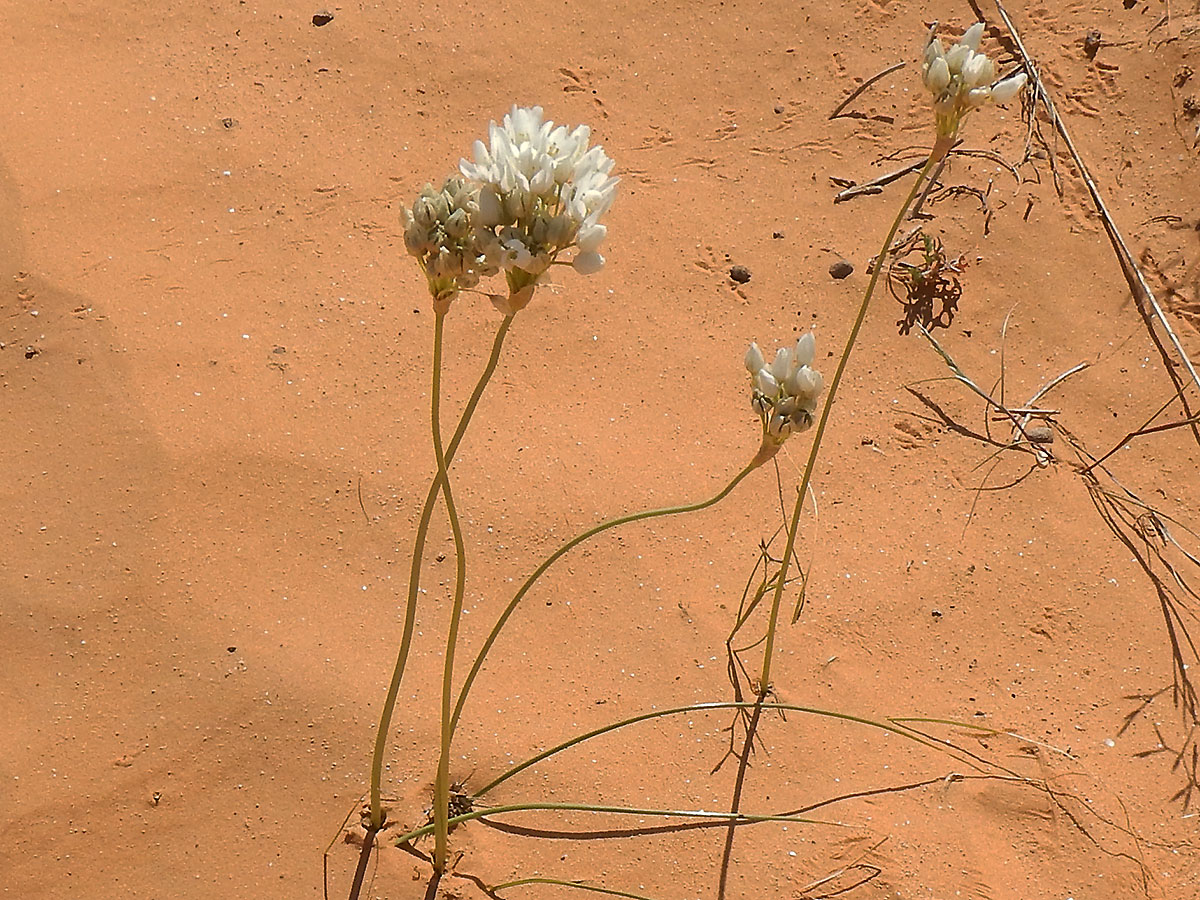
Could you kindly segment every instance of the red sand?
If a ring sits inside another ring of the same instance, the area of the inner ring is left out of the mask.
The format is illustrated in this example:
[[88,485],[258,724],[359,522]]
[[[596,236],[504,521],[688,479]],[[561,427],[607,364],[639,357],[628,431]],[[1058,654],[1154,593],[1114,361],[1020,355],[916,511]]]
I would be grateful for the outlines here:
[[[710,496],[755,453],[759,437],[740,357],[750,339],[773,348],[813,325],[827,377],[906,181],[836,206],[831,176],[864,181],[899,165],[879,157],[932,138],[915,61],[928,20],[968,24],[966,5],[899,3],[340,4],[318,29],[311,5],[265,0],[157,4],[46,1],[7,6],[0,174],[0,422],[5,539],[0,574],[0,638],[7,650],[0,690],[0,895],[16,898],[319,898],[323,850],[332,837],[330,897],[346,896],[358,852],[338,831],[366,789],[373,731],[397,644],[415,518],[434,466],[426,422],[432,315],[419,273],[404,252],[398,213],[426,180],[438,180],[512,102],[541,103],[556,121],[590,123],[623,178],[598,276],[566,272],[521,315],[453,472],[472,565],[462,658],[469,659],[517,580],[569,536],[613,514]],[[1137,700],[1172,683],[1171,647],[1153,585],[1099,516],[1062,436],[1050,447],[1060,460],[1009,486],[1031,466],[939,424],[904,386],[948,374],[919,335],[897,336],[900,304],[881,292],[852,359],[816,474],[819,518],[805,518],[801,556],[812,571],[802,618],[781,632],[773,679],[778,699],[864,715],[965,719],[1029,738],[954,739],[1061,794],[1018,783],[955,780],[817,809],[818,824],[759,824],[736,832],[727,897],[819,897],[878,873],[842,897],[1187,898],[1200,894],[1195,794],[1172,754],[1196,739],[1166,692],[1120,733]],[[469,702],[455,746],[454,775],[477,787],[516,761],[581,731],[648,709],[731,697],[723,646],[759,545],[781,519],[774,473],[762,469],[714,510],[604,535],[558,564],[513,619]],[[999,376],[1005,317],[1005,397],[1020,402],[1079,361],[1092,364],[1046,398],[1058,422],[1098,454],[1141,425],[1173,392],[1077,171],[1043,120],[1065,196],[1057,197],[1045,153],[1012,174],[987,157],[955,157],[942,180],[989,191],[989,234],[975,196],[932,203],[926,229],[966,262],[959,314],[937,338],[986,391]],[[1200,90],[1200,38],[1198,12],[1152,0],[1011,9],[1086,161],[1192,359],[1200,359],[1197,118],[1185,112]],[[580,747],[507,783],[488,799],[728,809],[736,765],[721,767],[730,714],[659,720]],[[482,897],[478,885],[537,875],[576,879],[665,900],[717,896],[724,828],[622,837],[536,839],[475,823],[455,831],[456,875],[441,881],[446,896]],[[834,795],[971,772],[963,763],[868,728],[793,714],[764,717],[742,804],[748,813],[796,809]],[[393,830],[422,823],[436,760],[438,677],[454,557],[444,514],[435,516],[414,658],[402,692],[386,776]],[[1196,437],[1182,428],[1140,438],[1108,462],[1115,478],[1182,525],[1198,528]],[[461,299],[448,320],[448,421],[474,384],[499,318],[483,298]],[[384,840],[362,897],[418,898],[430,867]],[[1021,160],[1027,134],[1016,106],[973,115],[962,145]],[[637,820],[541,812],[494,820],[533,829],[594,831],[640,824]],[[962,426],[983,430],[983,402],[945,380],[919,387]],[[864,117],[827,118],[854,85],[899,59],[911,61],[850,105]],[[799,436],[778,459],[791,498],[809,444]],[[999,18],[988,4],[988,49],[1001,52]],[[566,889],[534,885],[504,895],[571,896]],[[857,268],[844,282],[826,272],[842,256]],[[1081,47],[1093,27],[1104,41],[1093,61]],[[738,289],[727,277],[733,263],[753,273]]]

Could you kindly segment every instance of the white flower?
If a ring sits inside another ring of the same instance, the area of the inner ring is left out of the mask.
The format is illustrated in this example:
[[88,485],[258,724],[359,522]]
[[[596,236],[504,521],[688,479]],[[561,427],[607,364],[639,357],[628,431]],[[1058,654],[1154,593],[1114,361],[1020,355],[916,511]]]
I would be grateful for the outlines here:
[[823,377],[811,365],[815,356],[815,341],[811,331],[802,336],[793,348],[777,349],[774,359],[768,366],[756,342],[751,344],[744,357],[744,363],[752,378],[751,406],[763,421],[764,443],[757,458],[760,463],[771,457],[790,434],[811,428],[824,385]]
[[939,139],[950,141],[956,137],[963,118],[972,110],[991,102],[1004,103],[1014,99],[1026,82],[1026,75],[1022,72],[994,84],[996,72],[994,62],[985,54],[979,51],[980,41],[984,32],[984,24],[978,21],[968,29],[958,43],[947,51],[931,30],[924,54],[922,73],[923,83],[932,95]]
[[610,175],[614,163],[599,145],[589,147],[590,129],[583,124],[571,130],[544,119],[542,108],[513,106],[500,125],[490,123],[488,145],[476,140],[473,150],[474,161],[461,160],[460,172],[479,186],[479,224],[490,231],[490,238],[485,234],[486,255],[506,271],[511,294],[532,295],[528,291],[563,251],[576,250],[572,265],[580,274],[591,274],[601,269],[605,261],[599,250],[608,230],[600,221],[612,204],[618,179]]

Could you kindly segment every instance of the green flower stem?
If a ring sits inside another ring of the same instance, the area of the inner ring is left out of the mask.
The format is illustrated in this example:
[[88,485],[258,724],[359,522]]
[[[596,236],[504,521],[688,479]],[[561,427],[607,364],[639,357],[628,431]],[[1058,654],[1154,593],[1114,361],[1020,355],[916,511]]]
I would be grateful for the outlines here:
[[449,758],[452,731],[450,724],[454,656],[463,605],[466,576],[465,545],[451,490],[439,418],[441,361],[445,312],[438,311],[435,318],[431,430],[438,469],[437,479],[440,483],[454,540],[456,557],[456,577],[454,595],[444,660],[441,711],[441,748],[435,784],[434,816],[435,834],[434,870],[439,874],[444,873],[448,857]]
[[829,388],[826,401],[819,419],[787,532],[787,540],[773,594],[758,692],[760,699],[766,697],[770,689],[770,676],[780,605],[787,581],[786,577],[795,544],[800,516],[838,388],[867,312],[870,301],[881,274],[887,266],[886,258],[900,225],[926,177],[932,169],[945,155],[952,143],[939,138],[888,231],[855,320]]
[[[400,646],[381,716],[373,752],[370,795],[370,824],[375,829],[382,827],[381,785],[383,762],[390,725],[413,637],[421,567],[425,544],[435,502],[442,485],[440,473],[429,487],[418,523],[411,565],[404,627]],[[472,416],[497,366],[503,343],[514,318],[510,315],[504,318],[496,333],[488,362],[466,406],[445,453],[446,465],[450,464],[464,436]]]
[[808,714],[870,726],[908,739],[932,749],[942,749],[935,742],[916,735],[901,725],[870,719],[850,714],[810,707],[790,704],[734,701],[720,701],[696,704],[648,712],[610,724],[578,736],[540,753],[510,769],[474,793],[473,797],[478,799],[520,772],[565,750],[591,739],[631,725],[663,717],[690,713],[732,709],[751,709],[757,707],[767,710],[775,710]]
[[490,886],[487,890],[492,893],[514,887],[533,884],[545,884],[577,889],[611,896],[627,898],[631,900],[652,900],[642,895],[590,885],[583,882],[545,877],[529,877]]
[[[476,819],[508,813],[528,811],[576,811],[647,817],[670,818],[686,818],[704,820],[715,820],[740,825],[768,822],[781,822],[811,824],[828,824],[823,821],[794,815],[778,814],[748,814],[698,810],[683,810],[629,807],[574,803],[523,803],[490,807],[476,810],[448,818],[448,824],[452,826]],[[427,825],[400,836],[395,841],[396,845],[408,843],[435,832],[436,825]]]
[[456,728],[469,692],[482,667],[487,654],[514,610],[534,584],[556,561],[580,543],[607,530],[629,523],[671,515],[699,511],[714,505],[726,497],[746,476],[763,462],[757,457],[736,475],[722,490],[712,497],[696,503],[639,512],[603,522],[569,540],[548,557],[525,581],[501,614],[478,653],[460,691],[451,722],[451,731]]

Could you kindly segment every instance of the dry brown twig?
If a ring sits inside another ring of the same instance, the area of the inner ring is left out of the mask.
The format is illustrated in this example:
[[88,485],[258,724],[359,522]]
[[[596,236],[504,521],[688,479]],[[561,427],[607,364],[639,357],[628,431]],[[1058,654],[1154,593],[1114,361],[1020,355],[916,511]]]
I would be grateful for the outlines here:
[[[1104,525],[1124,545],[1153,587],[1165,627],[1172,664],[1172,682],[1168,689],[1127,699],[1141,699],[1141,705],[1127,716],[1122,734],[1157,697],[1169,691],[1182,720],[1181,744],[1173,749],[1160,735],[1156,747],[1139,755],[1170,753],[1173,757],[1172,770],[1180,773],[1185,784],[1172,796],[1187,808],[1200,794],[1200,694],[1189,673],[1200,664],[1200,647],[1189,629],[1200,617],[1200,549],[1188,549],[1175,532],[1200,546],[1200,535],[1173,517],[1152,506],[1116,479],[1103,463],[1133,438],[1191,424],[1187,421],[1150,425],[1175,400],[1168,401],[1140,428],[1126,435],[1115,448],[1099,458],[1090,453],[1079,439],[1051,415],[1051,411],[1038,408],[1038,401],[1068,378],[1088,366],[1083,362],[1048,381],[1020,409],[1006,408],[976,384],[923,328],[923,333],[959,382],[987,401],[987,416],[997,414],[1014,424],[1013,437],[1006,443],[962,426],[932,400],[910,386],[909,390],[951,430],[997,448],[987,459],[999,458],[1007,449],[1033,453],[1040,467],[1065,461],[1080,477]],[[1033,415],[1038,415],[1060,435],[1076,456],[1074,461],[1057,458],[1048,445],[1034,442],[1027,428]],[[968,517],[972,517],[983,485],[979,486]]]
[[[1200,377],[1120,233],[1089,170],[1078,151],[1015,26],[1002,1],[996,0],[996,6],[1030,78],[1034,97],[1040,100],[1074,162],[1086,186],[1114,249],[1131,292],[1152,340],[1162,356],[1164,366],[1173,383],[1187,419],[1193,418],[1194,414],[1186,396],[1189,388],[1175,371],[1176,362],[1171,357],[1154,327],[1155,320],[1162,329],[1194,385],[1200,390]],[[1190,427],[1196,440],[1200,444],[1200,428],[1193,422]]]
[[849,104],[876,82],[906,65],[904,60],[893,64],[870,77],[849,94],[832,112],[829,116],[829,121],[838,118]]

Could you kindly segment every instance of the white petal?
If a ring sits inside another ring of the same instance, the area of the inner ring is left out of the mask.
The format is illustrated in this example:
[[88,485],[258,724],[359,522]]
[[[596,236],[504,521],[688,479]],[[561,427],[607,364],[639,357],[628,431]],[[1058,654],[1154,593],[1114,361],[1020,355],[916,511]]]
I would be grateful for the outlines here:
[[577,254],[572,262],[573,267],[580,275],[588,275],[593,274],[601,270],[605,263],[605,258],[600,254],[594,251],[589,251]]
[[981,87],[970,90],[967,96],[968,104],[973,108],[981,107],[991,99],[991,91],[990,87]]
[[606,234],[607,228],[602,224],[594,223],[582,226],[579,230],[577,239],[580,250],[586,252],[597,251]]
[[480,190],[479,203],[478,224],[488,228],[502,223],[503,215],[502,205],[494,188],[489,185]]

